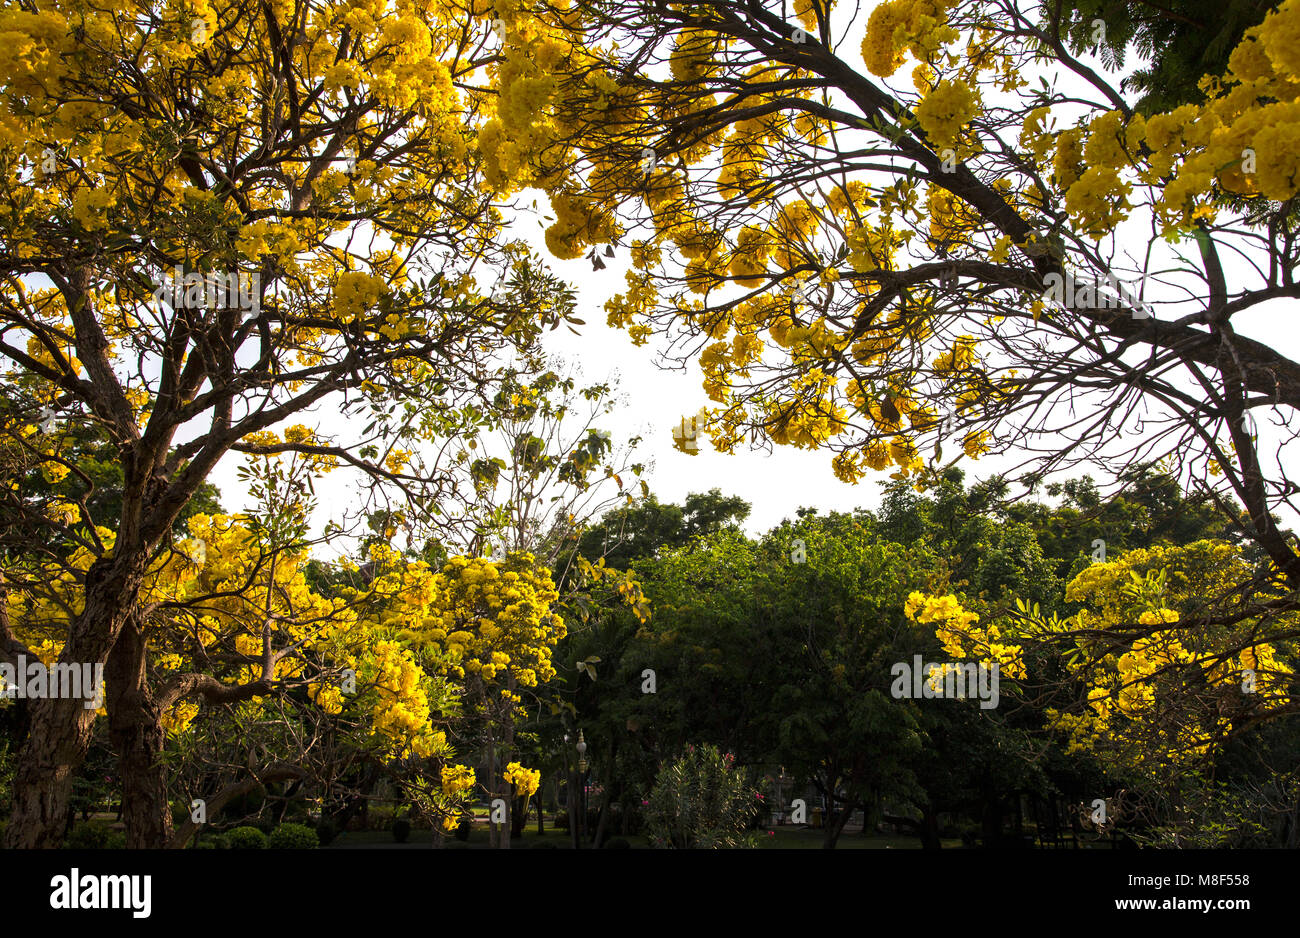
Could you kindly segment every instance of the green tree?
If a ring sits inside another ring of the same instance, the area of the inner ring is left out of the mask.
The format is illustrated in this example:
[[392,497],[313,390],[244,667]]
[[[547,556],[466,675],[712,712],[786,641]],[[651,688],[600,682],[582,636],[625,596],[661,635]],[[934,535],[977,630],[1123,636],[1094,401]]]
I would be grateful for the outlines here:
[[1050,35],[1063,37],[1074,54],[1097,50],[1099,37],[1105,63],[1112,68],[1121,68],[1135,51],[1144,64],[1121,83],[1124,90],[1134,89],[1141,94],[1134,108],[1147,115],[1175,110],[1178,106],[1204,99],[1198,84],[1204,76],[1224,74],[1230,55],[1249,27],[1259,24],[1278,4],[1267,0],[1165,0],[1159,3],[1136,0],[1077,0],[1071,4],[1042,0],[1043,29]]
[[635,505],[616,509],[607,513],[580,538],[578,551],[592,560],[603,556],[612,567],[624,568],[634,559],[655,555],[660,549],[684,546],[694,537],[738,525],[748,517],[751,505],[737,496],[723,496],[719,488],[705,493],[690,493],[682,505],[664,504],[651,494]]

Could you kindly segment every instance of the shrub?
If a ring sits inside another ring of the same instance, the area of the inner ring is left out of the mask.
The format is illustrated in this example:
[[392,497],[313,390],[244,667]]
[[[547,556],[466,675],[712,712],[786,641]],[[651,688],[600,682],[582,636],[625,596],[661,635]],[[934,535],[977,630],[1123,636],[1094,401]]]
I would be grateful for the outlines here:
[[86,850],[95,850],[108,849],[110,836],[112,832],[108,826],[100,823],[90,822],[76,825],[66,838],[64,845],[65,849]]
[[231,845],[228,839],[225,835],[209,835],[200,837],[194,846],[194,849],[214,849],[223,850],[230,849]]
[[259,828],[248,826],[242,826],[234,829],[225,834],[231,849],[265,849],[267,845],[267,837]]
[[105,845],[105,849],[114,850],[126,850],[126,834],[121,831],[110,831]]
[[395,817],[396,809],[394,805],[372,804],[368,808],[366,815],[369,830],[379,831],[384,830],[390,830]]
[[334,824],[327,820],[323,820],[316,825],[316,833],[319,846],[325,847],[332,843],[336,838],[338,833]]
[[267,845],[270,849],[314,849],[319,845],[317,833],[305,825],[294,823],[281,824],[270,836]]
[[634,836],[640,834],[644,826],[644,820],[639,803],[634,807],[629,804],[618,805],[613,811],[610,823],[611,828],[617,829],[620,833]]
[[606,841],[603,845],[602,849],[630,849],[631,846],[629,841],[621,837],[616,837]]
[[454,835],[457,841],[464,842],[468,842],[472,829],[472,822],[467,819],[463,819],[456,829]]
[[400,819],[393,822],[392,829],[393,837],[397,843],[406,843],[409,837],[411,830],[411,825],[409,821],[405,819]]
[[645,810],[647,830],[654,846],[682,849],[713,849],[752,846],[753,835],[745,833],[755,809],[757,793],[743,773],[734,768],[731,756],[720,753],[716,747],[710,746],[690,747],[677,760],[661,767]]

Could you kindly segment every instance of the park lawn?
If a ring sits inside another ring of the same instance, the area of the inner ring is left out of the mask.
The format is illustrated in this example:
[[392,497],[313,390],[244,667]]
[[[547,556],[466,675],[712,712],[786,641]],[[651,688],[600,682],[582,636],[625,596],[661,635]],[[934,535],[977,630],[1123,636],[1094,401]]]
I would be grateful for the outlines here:
[[[397,844],[388,830],[341,833],[329,849],[429,849],[431,845],[431,831],[413,831],[405,844]],[[758,849],[822,849],[822,833],[819,829],[782,827],[769,834],[767,829],[756,832]],[[865,837],[858,834],[841,835],[835,849],[920,849],[920,839],[905,836],[876,835]],[[552,828],[540,836],[533,827],[525,830],[522,839],[514,841],[511,849],[536,849],[539,843],[553,843],[557,849],[573,849],[568,831]],[[449,849],[488,849],[488,832],[485,825],[474,825],[466,847],[454,846]],[[649,839],[643,835],[625,837],[633,849],[650,849]],[[941,842],[944,849],[961,849],[961,842],[956,839],[946,839]]]

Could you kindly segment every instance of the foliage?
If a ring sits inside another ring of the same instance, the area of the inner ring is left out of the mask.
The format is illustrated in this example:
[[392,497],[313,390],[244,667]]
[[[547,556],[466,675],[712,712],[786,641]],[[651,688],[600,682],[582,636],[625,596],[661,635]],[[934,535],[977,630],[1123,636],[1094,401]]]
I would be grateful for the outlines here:
[[225,837],[231,849],[241,850],[246,849],[266,849],[268,845],[267,835],[257,828],[249,826],[241,826],[226,832]]
[[[1204,96],[1198,84],[1203,76],[1221,74],[1228,69],[1230,53],[1238,46],[1247,28],[1257,25],[1276,4],[1265,0],[1248,0],[1226,4],[1211,0],[1174,0],[1160,4],[1122,0],[1079,0],[1066,6],[1046,1],[1042,6],[1045,30],[1066,37],[1074,54],[1097,50],[1099,34],[1110,66],[1123,66],[1131,48],[1145,62],[1122,83],[1143,93],[1134,108],[1147,115],[1173,110],[1181,105],[1198,103]],[[1062,16],[1058,25],[1052,22],[1053,14]]]
[[735,495],[724,497],[718,488],[706,493],[689,493],[682,505],[662,504],[651,494],[636,505],[612,510],[582,535],[577,551],[589,560],[605,559],[609,566],[621,569],[627,567],[633,560],[654,555],[663,548],[682,547],[696,536],[712,533],[743,522],[750,512],[749,504]]
[[[0,455],[5,543],[22,547],[4,560],[6,602],[20,605],[14,629],[45,632],[64,661],[106,662],[124,630],[146,632],[125,671],[162,682],[121,696],[119,704],[166,715],[171,730],[184,729],[203,699],[215,703],[282,699],[315,678],[317,689],[350,666],[375,688],[374,739],[429,758],[440,750],[421,696],[432,689],[408,654],[379,633],[362,634],[332,597],[298,607],[275,599],[279,560],[291,568],[307,563],[305,537],[315,475],[341,465],[368,481],[366,502],[402,501],[411,521],[448,531],[456,527],[433,510],[457,473],[436,461],[436,440],[471,439],[497,421],[495,356],[531,350],[543,329],[571,317],[574,295],[528,249],[504,236],[505,219],[483,184],[477,138],[490,102],[474,79],[492,24],[444,6],[408,5],[390,16],[300,0],[274,6],[235,2],[194,11],[132,3],[104,10],[56,1],[3,14],[5,32],[24,53],[4,59],[0,93],[0,189],[13,209],[1,223],[6,260],[0,301]],[[92,731],[69,701],[34,707],[32,739],[58,740],[59,766],[21,751],[10,844],[54,846],[68,788]],[[233,452],[260,457],[243,478],[259,509],[244,518],[192,511],[210,498],[207,476]],[[189,528],[228,542],[213,623],[203,622],[213,581],[195,570],[193,544],[177,549],[178,522],[189,516]],[[160,759],[148,758],[123,773],[126,790],[165,788]],[[350,437],[340,441],[294,419],[326,402]],[[165,814],[134,833],[139,845],[164,846],[172,834]],[[5,658],[27,650],[4,624]],[[21,487],[35,472],[53,488],[47,493]],[[335,625],[333,662],[317,639]],[[330,540],[352,523],[346,515],[323,533]],[[156,676],[145,658],[165,662]]]
[[654,846],[681,849],[726,849],[752,845],[747,829],[755,808],[757,792],[749,783],[744,771],[734,766],[734,758],[710,745],[688,748],[680,757],[662,767],[650,796],[646,812],[649,835]]
[[[654,333],[673,364],[698,363],[709,402],[701,429],[720,452],[771,444],[827,450],[837,477],[851,483],[879,471],[924,487],[953,461],[1015,450],[1023,454],[1027,481],[1087,462],[1120,468],[1156,460],[1252,524],[1245,529],[1294,586],[1300,585],[1300,553],[1272,519],[1290,489],[1281,461],[1262,458],[1256,418],[1270,412],[1281,426],[1300,401],[1300,367],[1270,340],[1237,334],[1231,319],[1298,290],[1280,274],[1296,261],[1280,233],[1295,230],[1297,61],[1293,54],[1300,4],[1287,0],[1268,13],[1252,2],[1226,17],[1199,4],[1192,22],[1211,26],[1201,38],[1181,16],[1189,3],[1151,13],[1149,4],[1106,4],[1104,16],[1117,44],[1130,35],[1166,61],[1227,68],[1197,77],[1205,97],[1161,114],[1136,111],[1114,69],[1080,63],[1044,14],[1062,5],[954,0],[847,5],[703,2],[665,7],[647,0],[616,0],[582,8],[509,13],[500,61],[491,72],[501,108],[480,139],[489,182],[504,194],[535,186],[549,193],[554,216],[546,242],[556,258],[622,247],[630,263],[625,290],[606,303],[607,320],[640,346]],[[1076,42],[1098,5],[1082,4],[1067,23]],[[1175,21],[1180,37],[1155,49]]]
[[121,833],[113,831],[107,824],[96,822],[88,822],[75,825],[65,840],[64,848],[72,850],[122,849],[125,845]]
[[319,846],[319,839],[316,831],[305,825],[293,823],[286,823],[278,826],[270,835],[267,842],[267,849],[314,849]]

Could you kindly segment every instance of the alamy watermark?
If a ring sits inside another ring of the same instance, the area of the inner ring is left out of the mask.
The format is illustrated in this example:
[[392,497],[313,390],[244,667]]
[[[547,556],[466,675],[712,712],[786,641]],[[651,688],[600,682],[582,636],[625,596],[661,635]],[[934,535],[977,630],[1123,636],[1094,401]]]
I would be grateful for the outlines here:
[[963,662],[923,663],[922,655],[915,655],[912,663],[898,662],[891,666],[891,676],[895,677],[890,689],[893,699],[975,698],[980,700],[980,709],[996,709],[999,699],[1000,663]]
[[240,271],[208,272],[184,271],[178,265],[154,291],[153,298],[160,303],[166,303],[173,308],[206,309],[236,308],[242,311],[256,314],[260,309],[260,274]]
[[1045,275],[1043,299],[1050,300],[1068,309],[1113,309],[1130,308],[1134,319],[1152,319],[1153,312],[1149,304],[1140,298],[1144,292],[1143,286],[1145,278],[1139,281],[1136,289],[1111,274],[1100,280],[1094,277],[1093,281],[1079,280],[1068,272],[1064,275],[1055,272]]
[[57,910],[99,910],[112,909],[129,910],[136,919],[149,918],[151,913],[152,876],[148,874],[115,875],[105,874],[83,874],[74,866],[67,875],[56,875],[51,880],[50,908]]
[[100,709],[103,705],[103,664],[75,663],[57,663],[50,668],[39,660],[28,662],[26,655],[18,655],[17,666],[0,661],[0,697],[11,699],[36,699],[41,698],[86,699],[85,709]]

